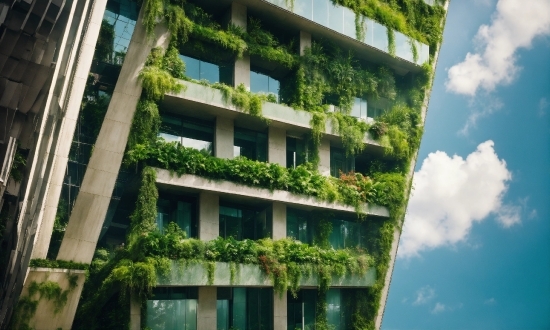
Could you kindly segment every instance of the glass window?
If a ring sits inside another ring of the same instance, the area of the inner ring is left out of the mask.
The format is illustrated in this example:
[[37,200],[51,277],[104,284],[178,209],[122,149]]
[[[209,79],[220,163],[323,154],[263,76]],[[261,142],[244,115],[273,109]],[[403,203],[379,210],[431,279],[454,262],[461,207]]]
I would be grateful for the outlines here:
[[162,121],[159,136],[170,142],[178,142],[184,146],[207,152],[209,154],[213,154],[214,127],[213,123],[185,117],[168,114],[161,114]]
[[235,127],[234,132],[234,157],[242,156],[252,160],[262,161],[263,162],[267,161],[267,133],[258,132],[241,128]]
[[262,93],[269,94],[273,94],[279,103],[279,96],[280,82],[277,80],[267,75],[253,71],[250,71],[250,88],[251,92],[256,93]]
[[354,100],[354,104],[353,104],[351,112],[351,116],[358,118],[365,119],[367,118],[367,101],[364,99],[356,97]]
[[358,222],[353,220],[331,219],[332,231],[329,237],[329,242],[332,248],[336,249],[353,248],[366,248],[366,222]]
[[384,26],[376,22],[373,22],[372,29],[372,35],[373,41],[372,45],[377,48],[385,52],[388,52],[388,44],[387,27]]
[[343,19],[344,29],[343,33],[347,36],[351,38],[356,39],[356,28],[355,21],[356,15],[352,10],[348,8],[344,8],[343,11]]
[[329,22],[328,26],[332,29],[340,33],[344,33],[344,7],[330,3],[329,5],[329,9],[330,13],[328,16]]
[[384,113],[384,110],[381,108],[373,106],[370,106],[368,110],[368,117],[376,119]]
[[232,237],[237,240],[250,239],[254,240],[269,237],[271,236],[271,227],[272,215],[270,209],[266,209],[259,211],[257,211],[238,207],[228,206],[220,206],[219,225],[219,235],[224,238]]
[[147,301],[146,310],[146,325],[149,329],[156,330],[197,330],[197,288],[166,288],[162,287],[153,289],[153,298]]
[[273,329],[273,307],[272,303],[273,297],[273,293],[272,289],[260,288],[225,288],[219,287],[217,290],[217,330],[228,330],[232,329],[247,330],[268,330]]
[[306,162],[307,155],[306,142],[301,139],[290,137],[286,137],[286,164],[287,168],[295,168],[300,165]]
[[170,222],[176,223],[182,230],[186,232],[187,237],[197,237],[197,224],[195,210],[195,204],[191,201],[179,200],[173,197],[161,196],[157,202],[157,228],[163,233]]
[[304,329],[315,329],[315,311],[318,292],[317,290],[307,289],[303,289],[298,292],[297,297],[293,297],[288,291],[287,296],[287,330]]
[[186,76],[193,79],[198,80],[205,80],[212,83],[220,82],[220,66],[212,63],[184,55],[180,55],[180,58],[185,62],[186,66]]
[[352,156],[347,156],[344,150],[340,148],[331,147],[330,152],[330,160],[331,176],[339,178],[341,173],[346,174],[355,170],[355,158]]
[[307,212],[289,208],[287,208],[287,237],[291,237],[303,243],[312,244],[313,240],[313,227],[310,223],[309,217]]

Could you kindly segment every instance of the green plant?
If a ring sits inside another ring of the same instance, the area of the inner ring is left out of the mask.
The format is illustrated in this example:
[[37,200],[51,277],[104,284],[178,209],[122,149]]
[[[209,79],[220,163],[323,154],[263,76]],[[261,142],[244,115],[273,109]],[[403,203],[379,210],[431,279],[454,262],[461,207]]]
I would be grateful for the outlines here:
[[394,30],[388,27],[387,29],[388,47],[388,53],[394,57],[396,56],[395,34]]

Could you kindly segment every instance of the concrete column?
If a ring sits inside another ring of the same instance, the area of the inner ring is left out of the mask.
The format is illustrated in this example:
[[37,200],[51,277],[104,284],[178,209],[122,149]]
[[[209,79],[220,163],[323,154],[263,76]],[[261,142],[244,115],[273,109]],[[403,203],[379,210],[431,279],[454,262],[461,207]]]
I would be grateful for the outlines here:
[[[55,308],[53,301],[44,298],[43,296],[40,300],[40,294],[36,293],[29,298],[33,301],[38,301],[36,311],[33,316],[29,321],[29,325],[32,329],[41,330],[46,330],[61,329],[66,330],[71,329],[78,303],[80,295],[82,291],[86,276],[85,271],[77,270],[54,269],[46,268],[35,268],[30,270],[26,279],[21,296],[28,297],[28,289],[33,282],[40,283],[49,281],[57,283],[62,291],[67,291],[67,302],[58,313],[52,313]],[[69,278],[76,275],[76,287],[71,288],[69,282]]]
[[141,330],[141,306],[140,302],[137,297],[133,294],[132,294],[130,298],[130,330]]
[[233,150],[234,144],[234,126],[233,119],[218,117],[216,119],[216,127],[215,136],[214,153],[215,157],[227,159],[232,159],[234,156]]
[[[246,54],[241,58],[236,59],[234,69],[234,74],[233,79],[235,88],[242,83],[250,91],[250,57]],[[230,9],[230,23],[239,27],[240,27],[246,31],[247,29],[247,7],[241,4],[233,2]]]
[[268,130],[268,163],[276,163],[286,168],[286,130],[270,126]]
[[300,49],[300,55],[303,56],[306,48],[311,48],[312,41],[311,34],[307,32],[301,31],[300,32],[300,45],[299,43]]
[[217,287],[198,287],[198,296],[197,319],[197,329],[206,330],[216,330],[217,324]]
[[[278,202],[274,202],[272,206],[273,210],[272,229],[272,237],[274,241],[279,239],[286,238],[286,232],[287,212],[286,204]],[[279,328],[274,328],[277,329]]]
[[273,329],[282,330],[287,330],[287,294],[285,293],[281,296],[277,293],[274,292],[273,315],[274,325]]
[[249,55],[245,54],[242,58],[237,58],[235,62],[233,79],[234,81],[234,88],[242,84],[250,91],[250,59]]
[[[80,48],[71,87],[68,93],[68,101],[66,104],[65,115],[62,121],[57,143],[53,151],[54,155],[51,176],[47,188],[44,207],[42,211],[39,215],[38,226],[38,231],[32,253],[32,258],[46,258],[50,242],[62,186],[69,153],[72,142],[84,91],[88,76],[104,13],[107,1],[105,0],[96,0],[93,4],[92,12],[88,26],[83,37],[83,41]],[[85,25],[82,21],[81,25]]]
[[199,239],[205,241],[216,239],[219,235],[219,195],[213,193],[202,191],[199,196]]
[[321,141],[321,145],[319,147],[319,164],[318,169],[320,173],[326,176],[330,176],[330,140],[329,140],[325,137],[323,137]]
[[167,48],[170,34],[164,23],[157,25],[154,32],[155,38],[149,38],[142,23],[143,10],[141,11],[128,50],[127,55],[118,80],[92,154],[84,176],[83,182],[70,217],[57,259],[86,263],[90,263],[92,259],[102,225],[106,215],[123,156],[136,107],[142,91],[141,82],[137,77],[143,67],[146,59],[153,47]]

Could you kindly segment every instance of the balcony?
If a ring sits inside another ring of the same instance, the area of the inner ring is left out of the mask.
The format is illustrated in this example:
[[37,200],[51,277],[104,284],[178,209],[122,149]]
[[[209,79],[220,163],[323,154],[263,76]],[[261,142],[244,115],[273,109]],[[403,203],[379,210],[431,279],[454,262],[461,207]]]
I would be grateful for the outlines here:
[[[230,263],[216,262],[215,265],[213,286],[235,286],[258,287],[273,287],[272,279],[257,264],[237,264],[234,278],[231,279]],[[171,270],[168,276],[158,278],[158,286],[204,286],[208,285],[208,272],[205,266],[199,263],[193,263],[185,265],[176,261],[172,261]],[[374,285],[376,273],[375,269],[370,267],[364,275],[352,274],[341,277],[333,275],[330,286],[335,288],[356,287],[368,287]],[[314,272],[308,277],[302,277],[300,281],[300,287],[304,288],[309,287],[319,287],[319,281],[318,275]]]

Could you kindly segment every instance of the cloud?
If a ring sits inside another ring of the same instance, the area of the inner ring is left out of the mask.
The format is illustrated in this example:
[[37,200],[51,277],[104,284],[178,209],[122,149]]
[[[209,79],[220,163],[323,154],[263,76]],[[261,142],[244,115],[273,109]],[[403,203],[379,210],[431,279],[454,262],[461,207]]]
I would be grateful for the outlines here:
[[550,102],[544,97],[540,99],[538,107],[538,113],[540,117],[544,116],[546,114],[546,110],[550,104]]
[[485,306],[486,305],[494,305],[496,302],[495,298],[491,298],[484,301]]
[[437,302],[433,309],[432,309],[431,313],[434,314],[440,313],[446,310],[446,308],[445,304],[444,304]]
[[413,180],[414,189],[409,203],[404,228],[398,252],[398,257],[408,257],[417,256],[421,251],[454,244],[465,240],[474,222],[481,221],[491,214],[495,214],[498,221],[505,227],[510,227],[520,221],[518,209],[514,206],[503,204],[502,199],[507,189],[507,183],[513,178],[506,166],[506,162],[499,159],[493,148],[494,142],[489,140],[480,144],[475,151],[464,159],[456,155],[449,157],[446,153],[439,151],[429,154],[424,161],[420,170],[415,173]]
[[415,305],[419,305],[424,304],[428,302],[435,297],[435,290],[428,285],[419,289],[416,293],[417,295],[415,301],[411,304]]
[[[487,103],[479,104],[479,107],[484,110],[479,111],[473,110],[468,117],[467,121],[463,127],[458,133],[461,135],[467,136],[470,129],[476,127],[479,119],[486,117],[500,110],[504,105],[502,101],[498,98],[490,98]],[[476,106],[475,102],[471,102],[470,104],[471,108]]]
[[516,64],[517,56],[516,51],[521,48],[529,48],[534,38],[544,35],[550,34],[550,0],[542,0],[530,1],[528,6],[524,0],[499,0],[496,6],[496,11],[493,15],[490,25],[482,25],[475,36],[475,40],[478,46],[476,52],[466,54],[464,61],[453,66],[448,71],[448,79],[446,83],[447,90],[458,94],[475,96],[479,88],[489,92],[498,85],[511,83],[519,73],[520,69]]

